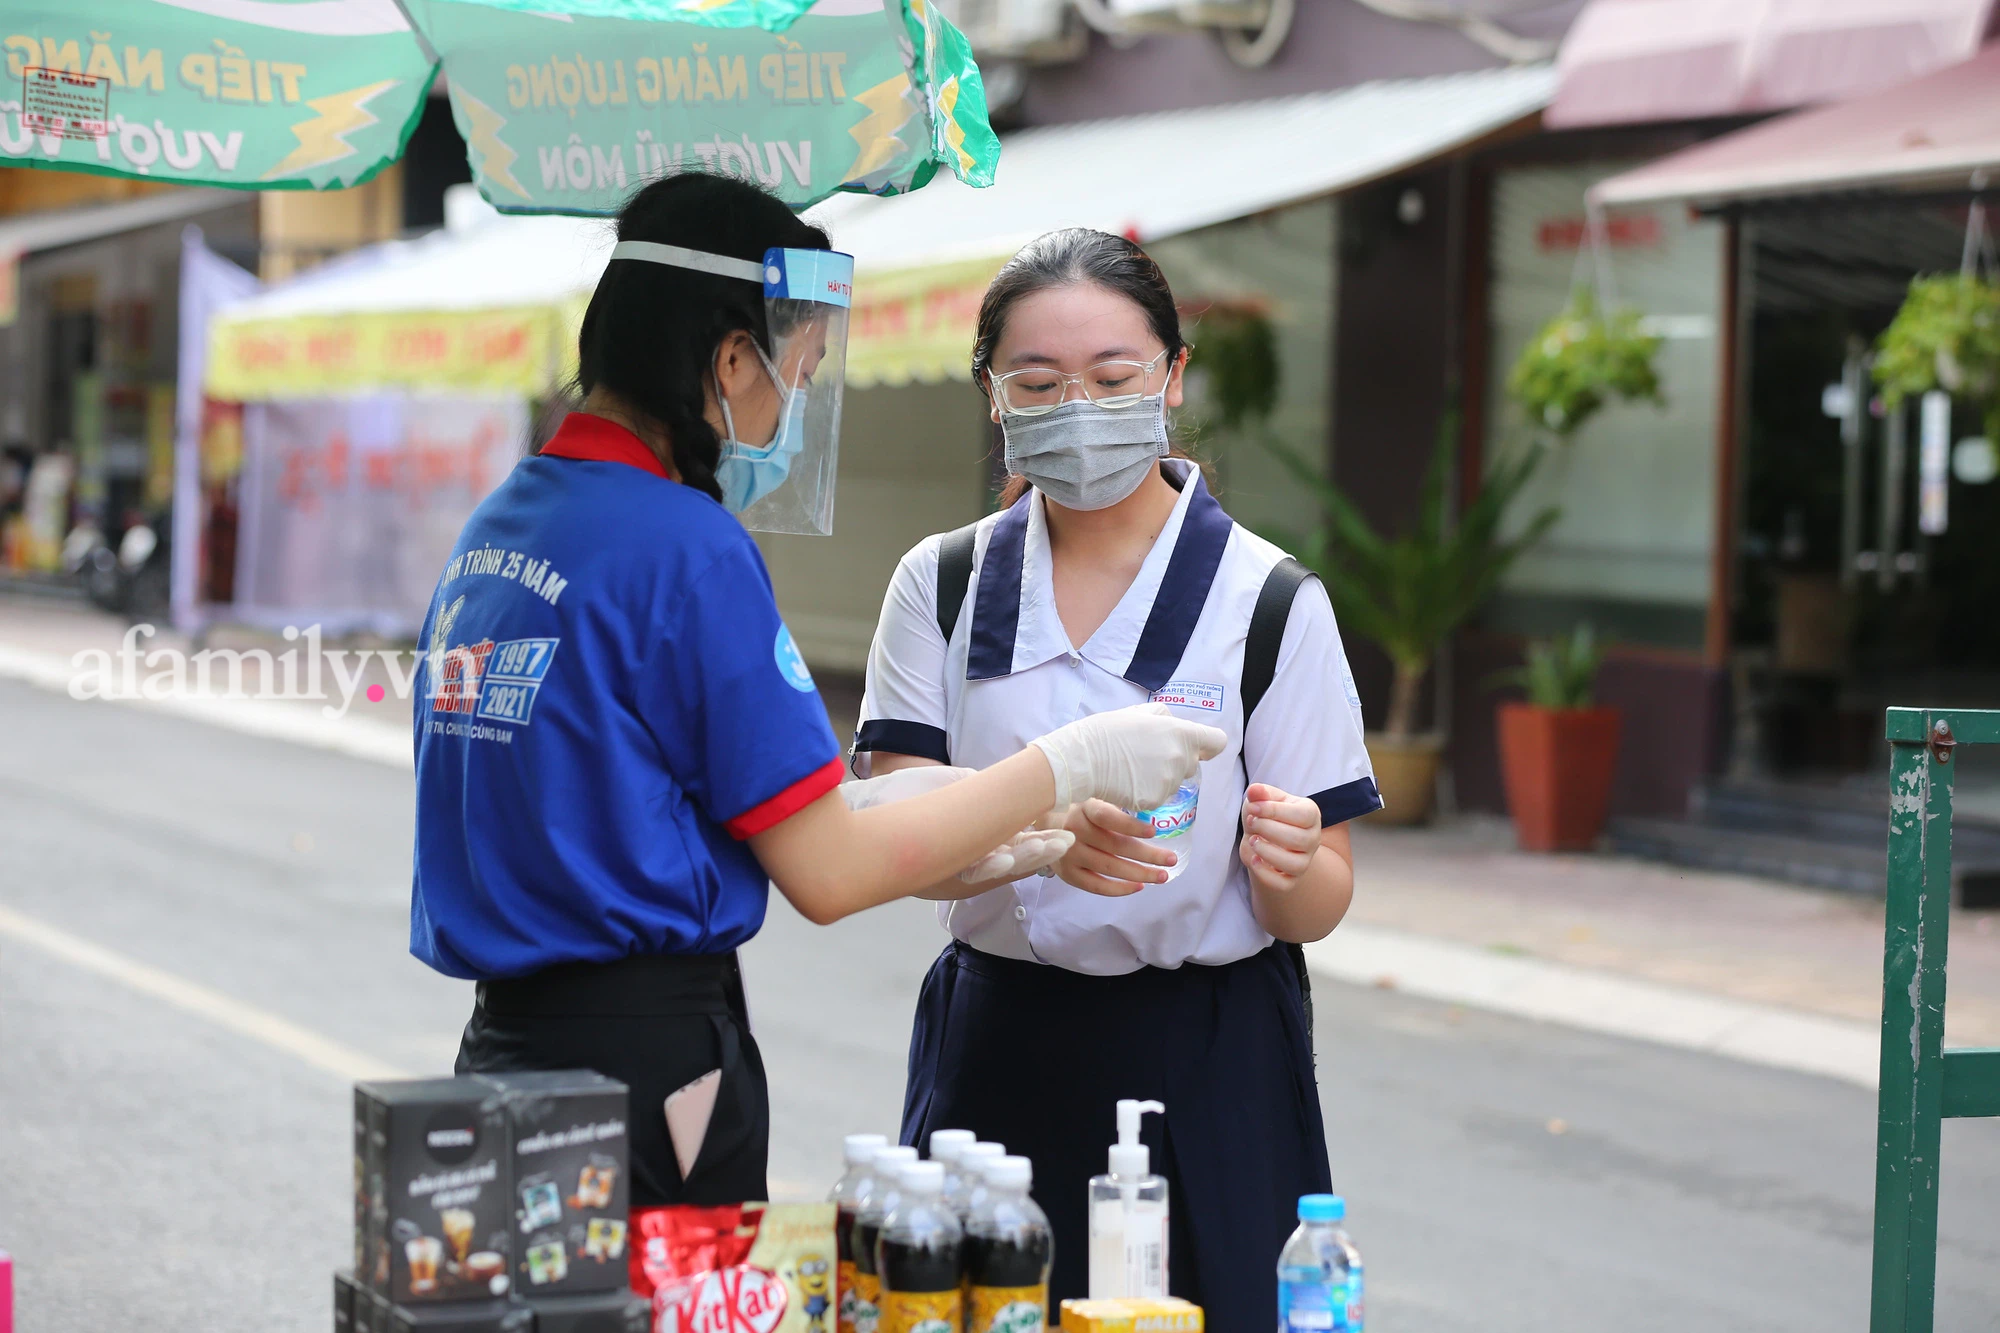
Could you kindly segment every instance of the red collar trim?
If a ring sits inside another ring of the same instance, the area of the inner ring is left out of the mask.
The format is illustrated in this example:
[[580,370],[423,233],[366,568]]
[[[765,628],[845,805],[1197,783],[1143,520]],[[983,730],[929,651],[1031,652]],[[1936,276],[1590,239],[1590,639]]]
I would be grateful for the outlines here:
[[583,412],[573,412],[567,415],[556,433],[541,449],[541,455],[590,461],[609,461],[629,465],[666,479],[673,480],[657,456],[631,431],[603,417]]

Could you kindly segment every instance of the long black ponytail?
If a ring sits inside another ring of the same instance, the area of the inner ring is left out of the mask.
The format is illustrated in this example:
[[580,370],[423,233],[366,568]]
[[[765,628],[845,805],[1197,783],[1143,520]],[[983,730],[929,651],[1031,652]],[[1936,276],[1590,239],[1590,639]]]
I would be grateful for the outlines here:
[[[576,387],[579,398],[602,386],[664,433],[671,443],[672,464],[683,483],[721,499],[715,476],[721,442],[704,415],[706,391],[718,346],[731,332],[748,332],[768,352],[770,345],[761,287],[749,282],[645,261],[617,260],[608,265],[586,309],[579,336]],[[755,185],[721,176],[691,172],[666,177],[639,189],[617,217],[617,239],[672,245],[758,263],[769,248],[828,249],[826,233],[799,220],[784,203]]]

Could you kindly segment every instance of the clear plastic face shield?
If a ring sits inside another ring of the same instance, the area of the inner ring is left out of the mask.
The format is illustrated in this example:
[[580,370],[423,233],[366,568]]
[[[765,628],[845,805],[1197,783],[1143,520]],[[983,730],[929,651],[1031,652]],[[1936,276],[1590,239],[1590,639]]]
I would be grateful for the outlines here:
[[630,241],[617,243],[610,257],[665,264],[758,283],[763,287],[769,344],[758,351],[775,388],[777,407],[772,427],[752,426],[747,410],[719,395],[726,430],[716,474],[725,505],[752,531],[831,536],[837,454],[853,271],[853,257],[834,251],[769,249],[762,264],[667,245]]

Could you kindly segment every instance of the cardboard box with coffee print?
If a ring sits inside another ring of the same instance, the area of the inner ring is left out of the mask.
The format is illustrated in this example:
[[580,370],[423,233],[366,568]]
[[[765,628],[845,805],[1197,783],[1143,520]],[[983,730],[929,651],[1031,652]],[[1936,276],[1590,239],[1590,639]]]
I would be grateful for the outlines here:
[[529,1296],[612,1290],[626,1286],[629,1199],[628,1094],[624,1084],[588,1071],[542,1073],[509,1073],[478,1076],[502,1092],[510,1149],[510,1200],[514,1215],[514,1291]]
[[499,1087],[475,1077],[361,1084],[356,1087],[356,1114],[366,1122],[361,1168],[366,1198],[357,1195],[358,1255],[362,1284],[394,1305],[491,1299],[508,1293],[513,1252],[505,1095]]

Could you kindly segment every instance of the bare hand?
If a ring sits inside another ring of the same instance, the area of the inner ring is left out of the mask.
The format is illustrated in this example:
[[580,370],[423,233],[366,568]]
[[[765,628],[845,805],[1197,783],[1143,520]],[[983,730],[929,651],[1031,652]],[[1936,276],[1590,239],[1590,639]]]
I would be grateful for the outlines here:
[[1070,808],[1064,827],[1075,836],[1075,844],[1058,864],[1062,880],[1089,893],[1112,897],[1132,895],[1151,883],[1166,882],[1166,867],[1176,864],[1177,854],[1152,843],[1153,826],[1104,800],[1092,799]]
[[1293,796],[1269,784],[1253,784],[1247,789],[1243,811],[1244,832],[1238,852],[1255,886],[1273,892],[1287,892],[1308,869],[1321,845],[1322,815],[1317,805],[1309,798]]

